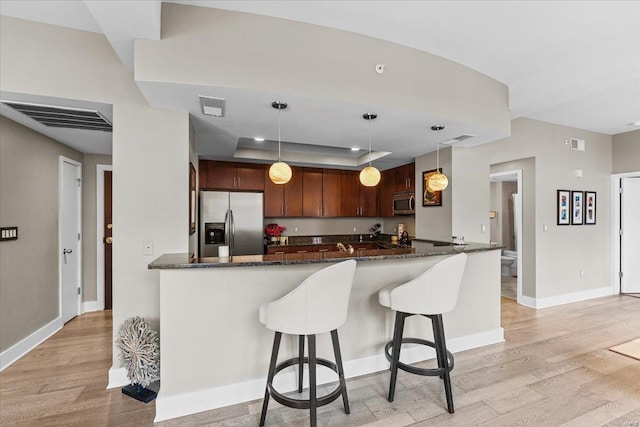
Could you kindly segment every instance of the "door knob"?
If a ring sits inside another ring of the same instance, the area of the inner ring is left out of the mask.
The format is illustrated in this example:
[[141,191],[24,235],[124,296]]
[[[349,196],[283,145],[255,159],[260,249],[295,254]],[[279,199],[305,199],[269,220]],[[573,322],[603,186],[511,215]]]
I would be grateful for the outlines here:
[[106,228],[110,230],[111,229],[113,228],[113,225],[110,223],[106,225]]
[[113,238],[110,236],[105,238],[105,243],[110,244],[112,244]]

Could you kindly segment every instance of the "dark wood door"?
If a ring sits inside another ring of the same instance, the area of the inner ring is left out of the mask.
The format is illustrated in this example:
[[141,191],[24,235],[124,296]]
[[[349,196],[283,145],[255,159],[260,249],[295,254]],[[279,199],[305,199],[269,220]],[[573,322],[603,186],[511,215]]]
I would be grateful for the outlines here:
[[303,216],[308,217],[318,217],[322,216],[322,187],[323,173],[322,169],[310,168],[303,168]]
[[198,167],[198,181],[199,189],[206,189],[207,187],[207,170],[208,162],[210,161],[204,160],[199,160]]
[[112,171],[104,171],[104,242],[104,283],[105,309],[112,309],[112,227]]
[[292,167],[292,178],[288,183],[284,185],[284,216],[289,217],[299,217],[303,216],[303,169],[299,167]]
[[348,171],[342,170],[341,191],[341,216],[346,217],[350,217],[359,216],[360,209],[359,200],[359,186],[361,185],[359,181],[359,171]]
[[236,168],[235,163],[231,162],[211,161],[207,161],[206,170],[206,188],[209,189],[234,190],[236,183]]
[[401,166],[394,169],[395,173],[395,191],[415,191],[415,163],[405,165]]
[[380,188],[379,193],[379,215],[383,217],[393,217],[393,196],[395,189],[395,170],[388,170],[381,173],[381,181],[379,185]]
[[285,198],[284,193],[284,185],[275,184],[269,179],[268,175],[269,173],[268,168],[265,168],[264,172],[264,217],[280,217],[284,215]]
[[359,196],[360,216],[374,217],[378,215],[378,187],[367,187],[360,184],[359,187]]
[[[236,189],[241,190],[263,191],[265,188],[265,166],[261,164],[240,163],[236,163]],[[268,180],[268,173],[267,178]]]
[[337,217],[341,215],[341,171],[333,169],[323,169],[322,194],[322,206],[323,204],[322,215],[325,217]]

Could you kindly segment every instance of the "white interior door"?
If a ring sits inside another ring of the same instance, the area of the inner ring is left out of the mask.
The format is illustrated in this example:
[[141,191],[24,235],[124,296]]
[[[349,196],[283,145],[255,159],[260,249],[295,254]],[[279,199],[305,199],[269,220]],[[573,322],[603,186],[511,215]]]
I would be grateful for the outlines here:
[[80,251],[81,211],[80,207],[81,193],[81,164],[66,158],[61,158],[60,167],[60,234],[60,310],[62,321],[66,323],[79,314],[80,296],[79,290],[81,282],[80,277],[81,256]]
[[622,273],[621,282],[621,293],[640,293],[640,247],[640,177],[630,177],[628,178],[621,178],[622,191],[621,202],[621,269]]

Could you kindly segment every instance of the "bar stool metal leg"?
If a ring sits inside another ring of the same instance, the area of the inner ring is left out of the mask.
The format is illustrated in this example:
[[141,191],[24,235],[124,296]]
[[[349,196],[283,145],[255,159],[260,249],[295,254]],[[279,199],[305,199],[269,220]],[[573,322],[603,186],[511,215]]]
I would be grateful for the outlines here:
[[303,383],[304,361],[304,350],[305,344],[304,346],[305,335],[299,335],[299,351],[298,374],[299,376],[298,381],[298,393],[301,393],[303,388]]
[[275,332],[274,341],[271,359],[269,367],[268,377],[263,404],[260,422],[260,427],[264,426],[266,418],[267,411],[270,394],[269,389],[269,385],[272,383],[275,372],[277,360],[282,333],[278,332]]
[[[439,351],[440,359],[445,362],[445,367],[447,363],[447,354],[445,337],[442,317],[441,313],[434,317],[438,331],[436,340],[437,346],[437,351]],[[450,370],[446,369],[444,375],[444,384],[447,403],[448,411],[450,413],[454,413],[454,407],[451,384],[450,377]]]
[[391,375],[388,402],[393,402],[395,393],[398,369],[398,363],[400,355],[405,316],[405,314],[401,312],[396,312],[396,316],[392,348]]
[[317,427],[317,418],[316,373],[316,350],[315,335],[308,335],[307,338],[308,342],[309,362],[309,398],[310,420],[310,427]]
[[[433,332],[434,342],[436,345],[435,349],[437,361],[437,365],[439,369],[444,369],[447,365],[446,352],[443,359],[442,353],[439,349],[438,345],[439,341],[439,330],[437,324],[436,316],[424,315],[425,317],[429,318],[432,324],[432,328]],[[438,377],[441,379],[445,378],[444,373]]]
[[[331,333],[335,358],[338,371],[339,380],[340,384],[344,384],[345,380],[343,367],[340,348],[339,343],[337,330],[333,330]],[[342,389],[342,394],[344,409],[346,414],[350,414],[350,410],[346,386]]]

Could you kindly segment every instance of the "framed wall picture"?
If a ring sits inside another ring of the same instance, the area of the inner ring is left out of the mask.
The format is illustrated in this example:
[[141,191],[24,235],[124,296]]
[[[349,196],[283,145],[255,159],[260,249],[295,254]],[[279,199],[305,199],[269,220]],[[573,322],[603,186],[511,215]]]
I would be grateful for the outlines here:
[[433,192],[429,191],[427,185],[429,177],[437,171],[442,172],[442,168],[437,169],[439,170],[433,169],[434,170],[423,171],[423,200],[422,207],[442,206],[442,191],[437,191]]
[[191,235],[195,233],[196,229],[196,171],[194,166],[191,162],[190,165],[189,192],[189,234]]
[[570,208],[571,194],[569,190],[557,190],[557,225],[570,225],[571,222],[570,217],[571,212]]
[[585,191],[584,196],[584,204],[585,202],[584,211],[584,223],[588,225],[596,225],[596,192]]
[[584,222],[584,193],[581,191],[571,191],[571,225],[582,225]]

